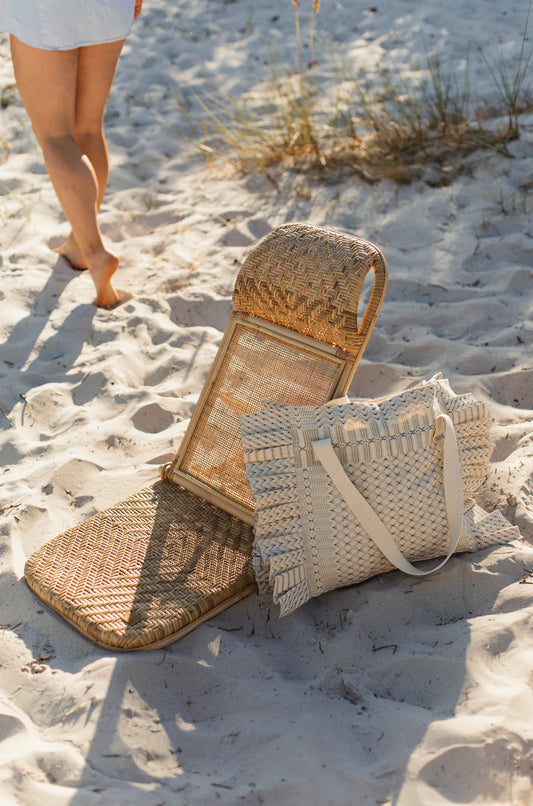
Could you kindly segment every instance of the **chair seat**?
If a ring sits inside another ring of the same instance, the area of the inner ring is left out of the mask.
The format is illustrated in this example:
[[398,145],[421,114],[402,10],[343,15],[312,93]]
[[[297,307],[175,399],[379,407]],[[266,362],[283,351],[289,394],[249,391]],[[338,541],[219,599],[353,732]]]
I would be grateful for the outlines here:
[[200,623],[248,595],[256,587],[250,558],[253,538],[252,527],[169,481],[158,481],[128,498],[55,537],[29,558],[25,571],[28,584],[47,603],[85,635],[106,648],[130,650],[161,647],[184,635]]

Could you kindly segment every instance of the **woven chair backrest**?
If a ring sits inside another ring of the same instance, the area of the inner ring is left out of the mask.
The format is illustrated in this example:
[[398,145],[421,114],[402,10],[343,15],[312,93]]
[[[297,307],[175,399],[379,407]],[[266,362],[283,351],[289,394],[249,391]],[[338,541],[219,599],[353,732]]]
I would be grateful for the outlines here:
[[[290,224],[273,231],[250,252],[237,277],[233,299],[233,312],[212,368],[174,461],[163,468],[162,475],[250,524],[253,520],[253,506],[246,474],[240,435],[240,416],[260,409],[267,400],[294,405],[319,405],[346,393],[381,306],[387,283],[387,266],[381,252],[370,243],[349,235],[304,224]],[[361,291],[366,275],[374,270],[374,286],[361,323],[357,320]]]

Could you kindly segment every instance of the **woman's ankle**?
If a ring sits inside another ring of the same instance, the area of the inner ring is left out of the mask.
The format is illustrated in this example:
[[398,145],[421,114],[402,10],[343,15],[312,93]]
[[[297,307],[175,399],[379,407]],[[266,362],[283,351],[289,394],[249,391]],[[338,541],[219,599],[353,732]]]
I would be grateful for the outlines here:
[[87,269],[87,263],[72,232],[71,232],[67,239],[61,244],[53,249],[54,252],[64,257],[73,269],[79,270],[83,270]]

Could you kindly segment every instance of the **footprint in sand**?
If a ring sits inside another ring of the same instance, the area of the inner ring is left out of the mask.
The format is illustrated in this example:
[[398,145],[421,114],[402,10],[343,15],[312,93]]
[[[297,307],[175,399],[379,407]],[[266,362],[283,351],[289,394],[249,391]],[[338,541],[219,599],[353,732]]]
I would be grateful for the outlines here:
[[164,409],[156,403],[152,403],[141,408],[133,415],[132,420],[133,424],[137,430],[147,433],[158,433],[168,428],[173,424],[175,417],[171,412]]
[[24,724],[17,718],[13,716],[5,714],[0,714],[0,741],[3,742],[26,730]]
[[224,232],[218,242],[221,246],[236,247],[244,247],[251,246],[255,241],[235,227],[232,228]]
[[493,399],[502,404],[528,410],[533,409],[533,370],[527,369],[506,372],[498,375],[490,376],[486,379],[485,384],[487,391]]
[[476,746],[460,743],[442,752],[438,752],[418,773],[418,778],[439,792],[446,792],[448,802],[459,803],[470,803],[476,800],[493,803],[508,803],[510,780],[514,781],[512,802],[517,804],[531,802],[521,798],[520,789],[524,795],[531,784],[531,748],[515,734],[509,734],[491,741],[488,737],[483,743]]
[[192,300],[177,295],[167,297],[171,312],[171,319],[179,325],[189,327],[204,326],[209,322],[209,326],[221,331],[225,331],[231,312],[231,300],[222,299],[218,300],[205,296],[201,298]]
[[266,219],[260,218],[254,218],[248,221],[248,229],[252,236],[257,239],[260,239],[269,233],[274,228]]

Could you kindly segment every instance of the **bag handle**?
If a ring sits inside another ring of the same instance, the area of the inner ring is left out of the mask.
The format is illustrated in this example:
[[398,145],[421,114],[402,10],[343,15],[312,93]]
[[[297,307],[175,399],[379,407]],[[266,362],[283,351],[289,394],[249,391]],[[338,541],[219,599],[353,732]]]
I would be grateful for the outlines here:
[[360,523],[385,557],[397,568],[408,574],[419,576],[429,575],[443,567],[455,551],[461,535],[463,518],[463,491],[457,443],[453,423],[448,415],[441,413],[436,417],[436,427],[442,431],[435,439],[443,441],[444,491],[448,523],[448,554],[436,567],[426,571],[418,569],[405,558],[396,545],[392,536],[381,520],[350,480],[336,454],[329,438],[312,441],[315,457],[322,465],[344,500]]

